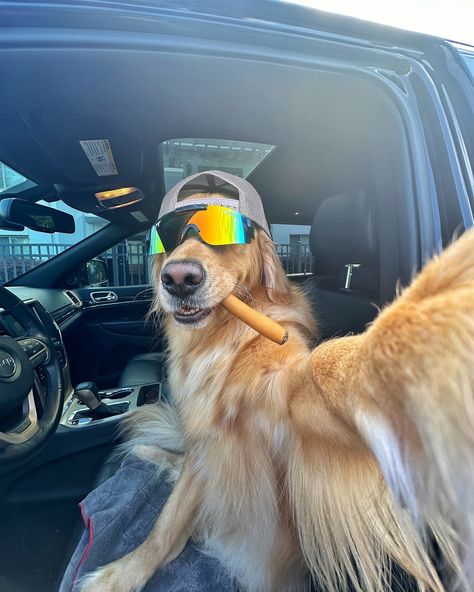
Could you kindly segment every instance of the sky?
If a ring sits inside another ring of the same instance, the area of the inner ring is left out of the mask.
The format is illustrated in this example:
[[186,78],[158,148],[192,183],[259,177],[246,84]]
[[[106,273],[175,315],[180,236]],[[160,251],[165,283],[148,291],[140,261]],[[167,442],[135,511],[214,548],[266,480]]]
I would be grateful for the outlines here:
[[366,20],[394,26],[399,28],[421,32],[442,37],[454,41],[474,45],[474,0],[284,0],[288,2],[316,8],[324,11],[352,16]]

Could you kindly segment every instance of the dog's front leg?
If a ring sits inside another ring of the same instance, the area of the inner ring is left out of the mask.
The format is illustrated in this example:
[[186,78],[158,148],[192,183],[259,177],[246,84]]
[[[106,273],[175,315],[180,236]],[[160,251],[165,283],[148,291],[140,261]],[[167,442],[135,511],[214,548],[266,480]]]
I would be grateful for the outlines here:
[[176,558],[184,547],[190,535],[195,514],[199,503],[201,490],[199,480],[189,462],[185,462],[180,476],[173,491],[167,501],[149,536],[138,548],[116,561],[101,568],[84,578],[80,587],[80,592],[134,592],[140,590],[155,572],[160,567]]
[[[310,362],[311,376],[319,394],[334,413],[343,419],[345,425],[358,431],[375,456],[398,506],[410,512],[418,531],[429,529],[456,574],[474,588],[474,395],[474,231],[472,229],[426,266],[409,288],[405,290],[395,302],[385,308],[364,334],[327,341],[312,351]],[[460,557],[464,562],[465,578],[460,565]]]

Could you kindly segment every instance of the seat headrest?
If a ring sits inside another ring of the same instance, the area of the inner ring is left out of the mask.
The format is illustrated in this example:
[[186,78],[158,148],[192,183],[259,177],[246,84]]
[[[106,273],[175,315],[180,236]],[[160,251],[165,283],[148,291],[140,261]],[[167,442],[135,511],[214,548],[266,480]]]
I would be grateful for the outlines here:
[[339,194],[326,199],[321,203],[316,212],[313,221],[310,234],[310,246],[313,256],[320,261],[343,264],[356,263],[374,266],[378,264],[379,256],[377,234],[375,219],[375,204],[373,199],[369,197],[366,190],[361,189],[348,193]]

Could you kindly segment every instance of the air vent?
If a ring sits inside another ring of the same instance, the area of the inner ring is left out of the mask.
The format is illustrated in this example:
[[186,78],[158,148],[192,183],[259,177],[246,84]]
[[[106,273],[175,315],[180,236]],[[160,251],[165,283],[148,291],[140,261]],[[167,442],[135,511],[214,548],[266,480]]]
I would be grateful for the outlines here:
[[76,308],[77,307],[81,307],[82,305],[81,301],[75,293],[69,290],[68,290],[64,292],[66,295]]

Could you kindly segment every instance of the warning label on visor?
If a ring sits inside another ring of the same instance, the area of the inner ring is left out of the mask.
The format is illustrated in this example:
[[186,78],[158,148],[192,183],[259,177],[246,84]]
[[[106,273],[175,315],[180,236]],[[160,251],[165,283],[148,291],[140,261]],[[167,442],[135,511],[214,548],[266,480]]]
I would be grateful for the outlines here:
[[117,175],[118,173],[109,140],[105,139],[98,140],[81,140],[80,144],[88,159],[98,176],[106,176]]

